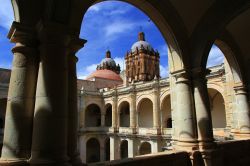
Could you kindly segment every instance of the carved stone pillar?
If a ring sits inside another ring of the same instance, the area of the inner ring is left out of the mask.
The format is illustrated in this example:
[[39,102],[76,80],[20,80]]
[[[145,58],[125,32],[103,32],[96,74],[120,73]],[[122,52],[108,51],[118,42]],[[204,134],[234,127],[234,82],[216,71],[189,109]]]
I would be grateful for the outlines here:
[[160,134],[160,130],[161,132],[160,127],[161,129],[160,120],[160,102],[159,95],[160,97],[159,92],[159,80],[154,80],[153,91],[153,128],[156,129],[156,133],[154,134]]
[[117,132],[117,121],[118,123],[117,115],[118,117],[117,110],[117,106],[118,108],[117,103],[118,105],[117,100],[117,96],[116,92],[117,94],[116,89],[113,94],[112,103],[112,124],[113,132]]
[[10,41],[16,44],[12,50],[14,56],[12,70],[9,87],[7,106],[6,112],[5,123],[5,127],[3,143],[0,165],[13,165],[18,166],[27,163],[26,161],[30,158],[31,154],[32,131],[32,127],[34,112],[34,108],[36,87],[38,67],[38,53],[36,43],[37,43],[34,37],[34,32],[32,29],[19,24],[19,23],[14,22],[10,30],[9,35]]
[[40,63],[38,75],[34,119],[33,128],[32,155],[30,161],[31,165],[59,165],[63,166],[68,165],[69,158],[67,156],[68,116],[68,50],[70,38],[67,34],[67,31],[63,25],[53,24],[38,24],[38,33],[40,41],[40,45],[39,49],[40,53]]
[[77,148],[78,132],[78,121],[77,100],[77,81],[76,64],[78,60],[78,59],[75,55],[77,51],[83,47],[86,42],[85,40],[81,39],[73,39],[70,43],[70,50],[68,58],[68,157],[70,158],[70,162],[73,166],[77,166],[81,165],[81,162]]
[[244,85],[234,86],[236,101],[236,108],[235,113],[236,117],[235,118],[237,122],[236,129],[236,133],[238,133],[242,135],[242,138],[244,138],[244,136],[250,137],[250,123],[249,106],[248,101],[246,87],[245,89]]
[[209,101],[207,86],[206,73],[206,71],[201,69],[195,69],[192,71],[193,77],[194,95],[194,99],[196,114],[197,125],[198,137],[199,145],[201,149],[208,149],[212,148],[214,144],[213,143],[214,140],[213,135],[213,130],[212,123],[210,106]]
[[198,148],[197,145],[197,130],[196,126],[194,109],[193,104],[193,98],[191,88],[191,84],[190,77],[186,70],[183,70],[175,72],[170,74],[176,79],[175,83],[176,107],[174,108],[175,114],[175,133],[177,141],[176,146],[175,144],[175,149],[188,150],[192,150],[196,148]]
[[132,87],[133,85],[132,89],[133,88],[131,92],[130,93],[130,128],[132,129],[132,133],[135,134],[136,132],[136,128],[137,124],[136,119],[137,121],[136,114],[136,95],[134,89],[135,88],[133,84]]

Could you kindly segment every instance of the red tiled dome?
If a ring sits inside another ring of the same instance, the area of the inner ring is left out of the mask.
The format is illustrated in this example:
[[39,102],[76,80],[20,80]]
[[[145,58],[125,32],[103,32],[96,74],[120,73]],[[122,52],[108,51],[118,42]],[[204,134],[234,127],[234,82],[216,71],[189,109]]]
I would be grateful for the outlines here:
[[87,79],[96,78],[94,77],[100,78],[107,79],[111,80],[122,81],[122,80],[119,74],[116,73],[110,70],[105,69],[103,70],[97,70],[91,74],[91,75],[87,77]]

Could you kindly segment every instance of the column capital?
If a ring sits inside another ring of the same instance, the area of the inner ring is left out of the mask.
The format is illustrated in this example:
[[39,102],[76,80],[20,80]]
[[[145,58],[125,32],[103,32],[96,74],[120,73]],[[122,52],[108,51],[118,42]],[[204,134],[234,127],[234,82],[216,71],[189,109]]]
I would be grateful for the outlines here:
[[84,47],[84,46],[87,41],[88,40],[78,38],[76,37],[72,37],[72,38],[69,44],[69,47],[72,53],[74,54],[80,50],[80,49]]
[[36,26],[37,31],[39,40],[41,41],[44,46],[44,44],[52,46],[56,45],[67,46],[68,46],[71,40],[71,36],[70,35],[71,33],[69,28],[65,25],[57,23],[52,22],[48,22],[40,21]]
[[193,80],[194,79],[198,79],[205,78],[207,77],[205,76],[211,72],[211,70],[205,68],[199,67],[195,68],[194,67],[191,71]]
[[14,21],[11,26],[11,27],[7,36],[13,44],[14,43],[21,43],[18,45],[32,46],[36,46],[38,42],[37,41],[36,36],[36,32],[34,28],[28,27],[19,23]]
[[242,84],[237,84],[239,85],[235,85],[233,88],[235,92],[236,95],[246,95],[247,93],[247,88]]
[[190,72],[187,71],[189,70],[183,69],[181,70],[175,71],[170,74],[176,79],[176,84],[181,83],[189,83],[190,81]]

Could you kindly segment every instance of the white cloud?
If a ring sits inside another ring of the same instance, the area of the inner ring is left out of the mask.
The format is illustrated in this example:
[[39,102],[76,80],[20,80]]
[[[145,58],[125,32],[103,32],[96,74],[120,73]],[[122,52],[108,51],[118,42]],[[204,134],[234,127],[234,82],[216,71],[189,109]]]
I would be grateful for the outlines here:
[[135,23],[126,21],[124,20],[118,20],[120,21],[115,21],[109,24],[104,28],[106,38],[107,37],[114,36],[119,34],[133,30],[136,26],[135,27]]
[[207,67],[209,67],[221,64],[222,62],[223,64],[224,56],[224,55],[219,48],[214,45],[213,46],[210,51],[207,62]]
[[12,10],[11,1],[9,0],[7,1],[5,1],[1,3],[0,8],[0,26],[1,26],[6,29],[9,30],[10,27],[14,19],[13,8]]
[[117,65],[118,64],[119,64],[121,69],[122,70],[120,71],[125,70],[125,62],[124,58],[119,57],[115,57],[114,59]]
[[99,5],[95,5],[91,6],[88,10],[88,12],[99,12],[101,10],[101,6]]
[[78,79],[86,79],[87,75],[88,76],[95,71],[98,64],[92,64],[92,65],[85,67],[82,71],[78,71],[77,76],[78,74],[77,78],[78,76]]
[[164,78],[169,76],[169,71],[168,66],[165,66],[165,67],[161,65],[160,66],[160,75],[163,79]]

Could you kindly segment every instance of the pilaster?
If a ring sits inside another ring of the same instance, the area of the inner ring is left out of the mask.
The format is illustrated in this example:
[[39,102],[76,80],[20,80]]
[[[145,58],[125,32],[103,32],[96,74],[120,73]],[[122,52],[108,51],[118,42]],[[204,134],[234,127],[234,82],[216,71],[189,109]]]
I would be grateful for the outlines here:
[[45,23],[41,22],[37,25],[37,29],[40,42],[39,50],[40,54],[40,64],[39,68],[37,86],[35,108],[32,141],[32,153],[30,161],[30,165],[59,165],[63,166],[69,165],[69,160],[67,152],[67,148],[68,140],[67,142],[68,130],[68,107],[69,109],[68,101],[68,81],[69,67],[68,60],[70,36],[68,34],[68,30],[64,25],[52,23]]
[[5,127],[2,151],[0,165],[16,165],[14,166],[23,165],[27,165],[27,162],[31,155],[32,131],[33,118],[34,114],[34,110],[36,87],[38,67],[38,60],[37,41],[35,37],[35,30],[31,28],[27,27],[16,22],[13,22],[12,26],[8,35],[11,42],[16,44],[12,50],[14,56],[12,70],[9,87],[8,98],[6,112],[5,123]]
[[77,100],[77,81],[76,64],[78,60],[78,59],[75,55],[77,51],[83,47],[86,42],[85,40],[81,39],[73,38],[70,42],[69,46],[68,63],[68,69],[69,67],[68,74],[68,124],[68,157],[71,159],[69,160],[72,165],[73,166],[78,166],[82,165],[81,162],[77,148],[78,132],[78,121]]
[[196,114],[198,137],[199,145],[200,149],[208,149],[213,148],[214,143],[212,122],[210,106],[209,101],[207,86],[206,73],[206,69],[198,68],[192,70],[192,75],[194,91],[194,99]]
[[171,74],[174,78],[175,76],[175,84],[176,106],[174,107],[175,115],[175,132],[176,138],[175,149],[185,150],[189,150],[197,149],[197,131],[196,120],[193,103],[193,98],[191,88],[191,84],[189,72],[186,70],[181,70],[171,73]]
[[236,129],[235,133],[240,134],[238,138],[250,138],[250,122],[249,107],[247,94],[247,90],[243,84],[234,86],[235,95],[236,99],[236,107],[235,114],[233,114],[237,116],[233,118],[235,118],[237,123],[236,125]]

